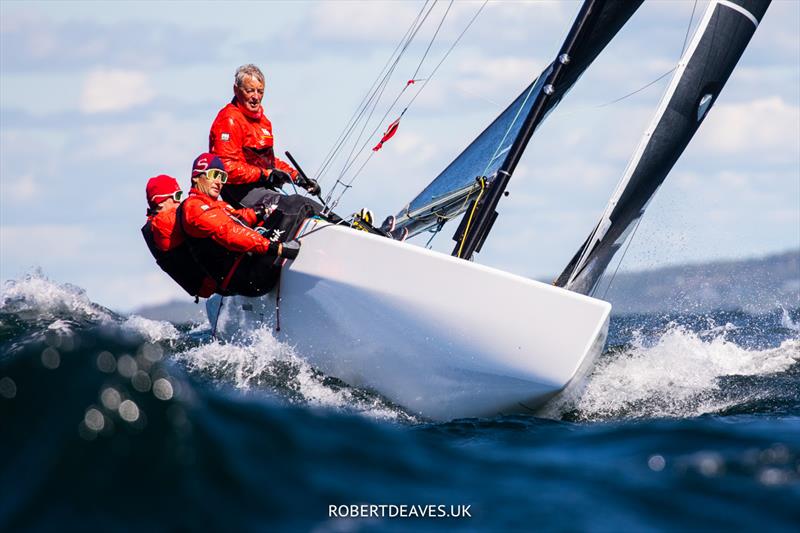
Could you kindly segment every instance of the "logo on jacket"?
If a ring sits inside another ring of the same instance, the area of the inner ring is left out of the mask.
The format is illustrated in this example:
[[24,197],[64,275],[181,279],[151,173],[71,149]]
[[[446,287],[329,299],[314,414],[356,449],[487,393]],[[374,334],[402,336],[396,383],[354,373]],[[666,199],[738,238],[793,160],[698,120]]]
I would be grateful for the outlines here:
[[270,136],[271,134],[271,133],[268,129],[264,128],[262,128],[262,131],[264,135]]
[[228,133],[222,133],[220,137],[222,141],[228,141],[230,138],[230,134]]
[[277,242],[280,241],[281,236],[283,235],[284,231],[276,228],[272,230],[272,234],[269,239],[269,240],[273,242]]

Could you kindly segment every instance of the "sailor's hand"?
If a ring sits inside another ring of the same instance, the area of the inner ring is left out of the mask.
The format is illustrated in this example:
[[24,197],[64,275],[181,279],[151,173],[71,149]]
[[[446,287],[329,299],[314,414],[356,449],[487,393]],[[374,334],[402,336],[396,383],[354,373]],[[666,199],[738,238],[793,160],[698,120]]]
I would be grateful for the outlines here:
[[297,240],[293,240],[285,242],[278,244],[278,256],[284,258],[291,260],[295,259],[298,255],[301,243]]
[[304,188],[313,196],[319,196],[321,193],[321,189],[317,181],[313,179],[308,178],[300,185]]
[[[252,207],[252,208],[255,213],[258,220],[265,221],[267,217],[266,208],[263,204],[259,204]],[[259,231],[259,227],[257,227],[256,230]]]
[[272,169],[268,176],[267,180],[272,186],[279,187],[288,182],[291,181],[291,177],[288,173],[278,169]]

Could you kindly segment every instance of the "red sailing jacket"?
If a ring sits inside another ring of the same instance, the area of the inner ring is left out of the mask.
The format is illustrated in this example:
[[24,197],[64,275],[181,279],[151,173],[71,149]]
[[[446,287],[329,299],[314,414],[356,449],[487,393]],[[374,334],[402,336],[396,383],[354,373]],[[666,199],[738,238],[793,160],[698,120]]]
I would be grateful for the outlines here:
[[165,272],[192,296],[208,297],[216,291],[216,283],[195,261],[189,249],[184,235],[176,223],[177,205],[170,208],[166,208],[154,214],[148,216],[146,224],[141,230],[146,243],[157,263]]
[[192,188],[189,197],[182,203],[183,219],[183,228],[189,237],[197,239],[210,239],[229,251],[239,253],[252,252],[258,254],[265,254],[272,243],[250,227],[258,223],[258,218],[255,212],[249,208],[234,210],[232,206],[222,200],[216,200]]
[[236,105],[235,100],[231,103],[225,106],[218,114],[212,125],[209,137],[209,151],[222,159],[229,177],[228,184],[235,185],[257,183],[262,175],[267,176],[274,167],[288,173],[293,181],[297,178],[297,171],[274,155],[274,142],[271,122],[263,113],[262,107],[255,116]]
[[177,204],[171,209],[164,209],[153,215],[148,216],[148,221],[150,224],[153,235],[154,245],[161,251],[165,252],[173,249],[182,244],[185,240],[184,236],[176,225],[176,218]]

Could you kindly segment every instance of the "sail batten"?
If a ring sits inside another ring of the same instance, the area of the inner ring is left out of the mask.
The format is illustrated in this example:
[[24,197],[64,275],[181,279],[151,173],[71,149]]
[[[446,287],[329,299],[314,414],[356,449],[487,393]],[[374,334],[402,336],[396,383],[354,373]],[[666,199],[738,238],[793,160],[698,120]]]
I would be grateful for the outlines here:
[[681,58],[670,83],[653,117],[598,223],[555,283],[585,295],[591,293],[616,252],[622,245],[651,200],[709,112],[769,6],[771,0],[713,0],[709,5],[688,48]]

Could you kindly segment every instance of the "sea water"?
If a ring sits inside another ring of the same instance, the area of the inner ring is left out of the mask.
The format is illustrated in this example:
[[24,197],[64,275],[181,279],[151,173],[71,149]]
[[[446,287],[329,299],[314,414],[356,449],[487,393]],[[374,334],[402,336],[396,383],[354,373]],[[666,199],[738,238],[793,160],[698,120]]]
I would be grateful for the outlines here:
[[538,417],[523,415],[431,423],[367,390],[353,388],[313,368],[290,346],[277,342],[267,328],[234,345],[212,339],[207,325],[176,328],[171,323],[121,316],[90,301],[81,289],[33,275],[5,283],[0,304],[0,531],[28,530],[377,531],[584,531],[717,530],[756,531],[797,531],[800,527],[800,308],[778,308],[761,316],[737,312],[612,317],[609,344],[589,377],[571,396],[554,399]]

